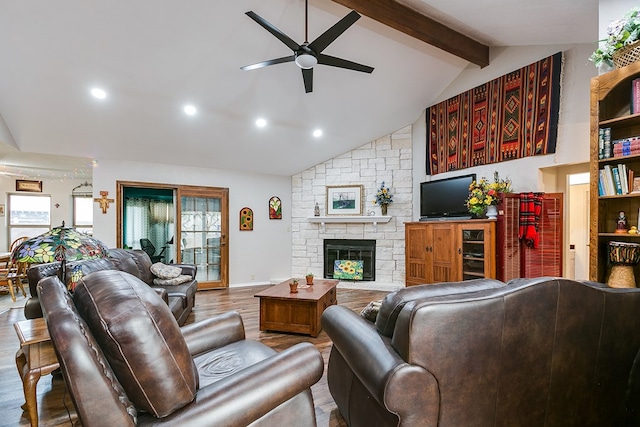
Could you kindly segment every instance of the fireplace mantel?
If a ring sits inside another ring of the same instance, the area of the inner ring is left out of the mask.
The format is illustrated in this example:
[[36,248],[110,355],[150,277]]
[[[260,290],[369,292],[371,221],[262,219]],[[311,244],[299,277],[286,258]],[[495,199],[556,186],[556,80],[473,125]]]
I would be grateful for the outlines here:
[[372,223],[375,229],[377,229],[377,223],[386,223],[391,220],[391,216],[335,216],[316,216],[308,217],[308,221],[311,223],[320,223],[324,232],[326,223]]

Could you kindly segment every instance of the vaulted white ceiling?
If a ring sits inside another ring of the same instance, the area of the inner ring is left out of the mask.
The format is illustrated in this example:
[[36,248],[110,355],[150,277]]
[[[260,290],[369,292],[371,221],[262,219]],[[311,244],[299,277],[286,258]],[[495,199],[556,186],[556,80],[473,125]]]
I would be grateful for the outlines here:
[[[304,0],[189,1],[161,0],[110,1],[32,0],[26,1],[0,0],[0,129],[0,172],[32,166],[43,169],[88,168],[88,159],[122,159],[268,173],[289,176],[414,122],[465,67],[479,67],[364,16],[323,52],[374,67],[372,75],[319,65],[314,68],[314,92],[305,94],[300,70],[293,62],[242,72],[240,66],[292,54],[291,50],[244,14],[251,9],[299,43],[304,41]],[[481,0],[470,2],[443,0],[401,0],[406,5],[490,47],[596,42],[598,0]],[[349,9],[328,0],[311,0],[309,10],[309,42],[349,13]],[[105,89],[109,96],[101,101],[90,96],[89,90],[96,85]],[[199,110],[195,116],[184,115],[182,107],[191,103]],[[266,118],[268,125],[260,129],[254,125],[257,118]],[[310,135],[316,127],[324,130],[321,139]]]

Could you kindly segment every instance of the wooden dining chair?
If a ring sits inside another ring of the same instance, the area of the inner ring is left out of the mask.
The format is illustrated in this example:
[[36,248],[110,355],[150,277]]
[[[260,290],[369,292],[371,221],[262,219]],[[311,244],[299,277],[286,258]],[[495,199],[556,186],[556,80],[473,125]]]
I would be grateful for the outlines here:
[[[21,291],[24,297],[26,297],[26,292],[24,287],[24,283],[27,282],[27,272],[29,265],[24,262],[19,262],[13,261],[13,256],[10,256],[4,268],[0,268],[0,286],[6,286],[11,296],[12,301],[16,302],[16,293]],[[12,255],[19,245],[27,239],[27,236],[21,236],[12,242],[9,248]]]
[[16,302],[16,292],[21,292],[24,298],[26,296],[26,292],[24,287],[24,283],[27,282],[27,271],[29,267],[29,264],[25,262],[17,262],[10,260],[7,268],[0,271],[0,283],[5,282],[8,288],[13,302]]

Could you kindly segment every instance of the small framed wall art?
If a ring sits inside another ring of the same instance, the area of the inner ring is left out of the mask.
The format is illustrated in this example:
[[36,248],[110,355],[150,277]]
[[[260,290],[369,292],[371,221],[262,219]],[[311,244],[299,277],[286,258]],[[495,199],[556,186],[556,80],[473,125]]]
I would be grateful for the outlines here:
[[272,219],[282,219],[282,206],[280,198],[276,196],[274,196],[270,198],[269,203],[269,218]]
[[248,207],[245,207],[240,210],[240,214],[239,231],[249,231],[253,230],[253,213],[252,209]]
[[326,203],[327,215],[362,215],[363,208],[362,204],[364,189],[363,185],[343,185],[339,186],[326,186]]
[[20,180],[16,180],[16,191],[31,192],[35,192],[42,193],[42,181]]

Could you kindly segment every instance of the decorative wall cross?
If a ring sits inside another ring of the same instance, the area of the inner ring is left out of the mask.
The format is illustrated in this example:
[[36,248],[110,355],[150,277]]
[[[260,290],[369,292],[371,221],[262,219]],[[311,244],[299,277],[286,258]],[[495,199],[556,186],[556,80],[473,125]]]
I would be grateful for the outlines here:
[[95,198],[94,200],[95,202],[99,202],[103,214],[106,214],[109,207],[109,203],[113,203],[115,199],[111,199],[107,198],[108,194],[108,191],[100,191],[101,197],[102,198]]

